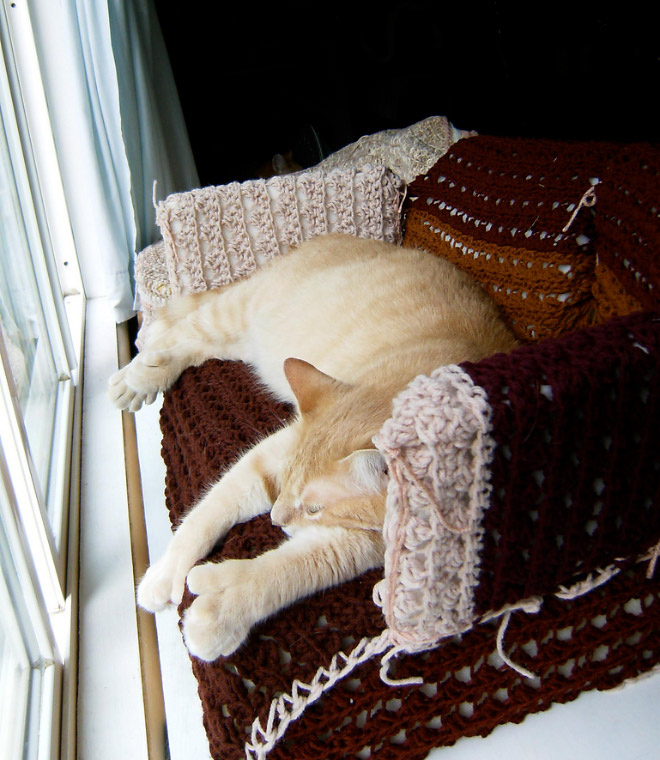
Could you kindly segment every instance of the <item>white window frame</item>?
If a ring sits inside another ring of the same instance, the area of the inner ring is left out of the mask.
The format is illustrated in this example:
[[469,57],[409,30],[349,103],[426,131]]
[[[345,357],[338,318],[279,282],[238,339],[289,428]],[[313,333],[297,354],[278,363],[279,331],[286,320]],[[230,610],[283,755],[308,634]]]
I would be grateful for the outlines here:
[[[80,369],[84,330],[85,298],[72,234],[26,0],[3,2],[0,6],[0,40],[3,58],[0,75],[4,104],[11,100],[13,111],[3,108],[3,119],[30,251],[45,314],[59,381],[56,404],[54,437],[63,445],[53,447],[48,492],[42,495],[37,483],[17,394],[9,371],[0,372],[0,422],[3,444],[0,454],[1,486],[7,491],[1,510],[25,607],[35,638],[37,657],[21,641],[17,616],[7,613],[3,621],[18,668],[14,677],[19,696],[32,690],[31,711],[26,717],[34,744],[24,757],[46,760],[75,757],[77,586],[78,509],[81,385]],[[6,613],[10,595],[4,581],[0,590],[0,603]],[[12,718],[20,718],[21,703],[18,697],[14,704],[18,711]],[[2,365],[9,365],[3,349]]]
[[[51,580],[42,584],[51,591],[49,603],[37,582],[37,609],[53,644],[40,684],[45,710],[40,711],[41,726],[31,725],[40,738],[38,760],[74,760],[79,757],[105,758],[130,757],[134,760],[163,756],[156,748],[162,744],[164,728],[157,719],[146,721],[140,644],[148,637],[138,629],[124,445],[123,416],[110,406],[106,393],[107,379],[118,367],[118,332],[111,305],[99,294],[87,301],[84,295],[71,226],[39,65],[44,41],[48,46],[53,40],[34,36],[42,29],[30,23],[42,24],[40,1],[2,0],[0,11],[6,21],[3,48],[8,38],[16,67],[11,85],[20,128],[17,141],[25,155],[29,191],[36,203],[36,227],[51,260],[48,278],[64,295],[64,307],[56,314],[63,324],[69,321],[71,338],[61,351],[64,387],[73,389],[61,402],[60,419],[75,431],[70,448],[58,455],[65,466],[54,490],[63,494],[62,531],[59,556],[45,576]],[[30,509],[31,518],[41,532],[41,543],[53,545],[42,510]],[[59,156],[67,172],[72,155]],[[70,214],[86,213],[77,204]],[[57,22],[63,7],[51,17]],[[58,36],[56,23],[51,36]]]

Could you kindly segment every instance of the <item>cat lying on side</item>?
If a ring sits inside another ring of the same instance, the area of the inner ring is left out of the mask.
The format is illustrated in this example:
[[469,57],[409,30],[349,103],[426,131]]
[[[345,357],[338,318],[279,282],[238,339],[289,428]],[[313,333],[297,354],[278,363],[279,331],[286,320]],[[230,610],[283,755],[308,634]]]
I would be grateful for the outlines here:
[[[138,588],[138,603],[151,612],[181,601],[185,583],[197,597],[185,614],[182,628],[190,653],[207,661],[233,652],[244,640],[254,624],[306,595],[353,578],[383,563],[383,526],[387,469],[371,439],[390,415],[393,397],[416,376],[446,364],[457,363],[512,349],[517,343],[482,290],[449,262],[427,253],[345,235],[331,235],[312,239],[246,278],[219,290],[180,297],[169,304],[150,327],[143,350],[110,380],[110,396],[119,408],[135,411],[171,386],[184,369],[213,357],[246,361],[279,398],[296,404],[296,419],[249,450],[187,514],[162,558],[150,567]],[[197,565],[234,524],[270,511],[272,521],[290,536],[277,548],[255,558]]]

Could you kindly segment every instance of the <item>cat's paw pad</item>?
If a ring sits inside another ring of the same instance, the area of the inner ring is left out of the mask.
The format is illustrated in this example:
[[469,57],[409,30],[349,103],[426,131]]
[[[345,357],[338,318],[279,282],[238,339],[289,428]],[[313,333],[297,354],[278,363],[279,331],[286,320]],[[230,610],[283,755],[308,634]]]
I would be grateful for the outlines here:
[[151,612],[157,612],[170,605],[179,603],[183,595],[185,580],[185,572],[165,554],[161,559],[149,568],[139,585],[137,591],[137,603],[143,608]]
[[250,589],[248,566],[250,560],[230,560],[219,564],[208,563],[194,567],[188,575],[187,583],[190,590],[199,596],[185,612],[183,622],[183,633],[186,644],[191,654],[205,661],[212,661],[221,656],[229,656],[242,644],[255,620],[248,610],[255,604],[254,588]]
[[157,396],[158,392],[167,388],[171,383],[173,373],[171,364],[169,351],[149,351],[138,355],[126,366],[111,376],[108,389],[109,397],[116,406],[133,412],[139,410],[143,404],[151,404]]
[[153,391],[147,392],[142,392],[128,385],[126,379],[126,368],[124,368],[110,377],[108,391],[108,395],[113,404],[120,409],[136,412],[144,405],[152,404],[158,393]]

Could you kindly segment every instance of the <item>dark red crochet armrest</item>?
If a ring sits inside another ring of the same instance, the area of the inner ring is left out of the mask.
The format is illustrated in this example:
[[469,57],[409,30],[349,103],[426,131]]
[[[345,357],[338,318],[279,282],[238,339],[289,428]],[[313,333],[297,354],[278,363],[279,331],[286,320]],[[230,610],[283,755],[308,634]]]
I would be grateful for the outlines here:
[[587,329],[464,366],[474,382],[485,389],[492,412],[492,435],[496,443],[491,466],[491,502],[483,517],[484,534],[475,604],[477,611],[495,610],[522,598],[547,594],[609,565],[634,561],[660,539],[660,406],[660,313],[638,313]]

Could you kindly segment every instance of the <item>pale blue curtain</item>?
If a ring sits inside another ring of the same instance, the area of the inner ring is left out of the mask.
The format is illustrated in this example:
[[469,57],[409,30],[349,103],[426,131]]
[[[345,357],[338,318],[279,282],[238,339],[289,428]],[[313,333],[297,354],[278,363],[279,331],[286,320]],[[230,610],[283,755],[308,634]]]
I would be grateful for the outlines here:
[[119,98],[125,147],[132,180],[132,195],[137,222],[138,244],[140,249],[155,239],[156,231],[153,203],[153,181],[157,180],[158,194],[161,199],[172,191],[194,188],[198,180],[176,89],[152,0],[110,0],[110,23],[113,52],[118,71]]
[[152,200],[154,180],[160,196],[198,186],[198,178],[174,81],[152,0],[35,0],[30,11],[38,47],[63,181],[87,297],[106,297],[112,302],[117,322],[127,319],[135,312],[134,261],[140,250],[158,237]]

